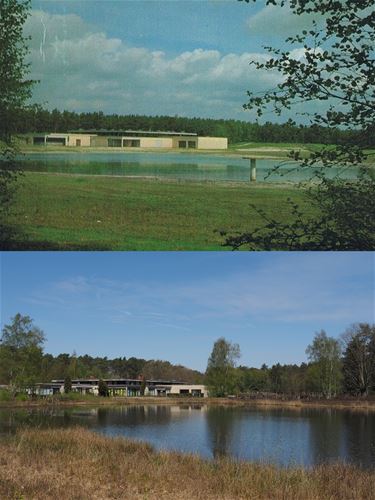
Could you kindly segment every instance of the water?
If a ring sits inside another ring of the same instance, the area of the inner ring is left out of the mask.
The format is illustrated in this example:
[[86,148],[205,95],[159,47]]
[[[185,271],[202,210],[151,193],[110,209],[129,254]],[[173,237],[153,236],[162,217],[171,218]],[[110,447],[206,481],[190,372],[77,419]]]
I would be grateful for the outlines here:
[[[203,154],[128,152],[130,153],[72,153],[30,153],[19,159],[22,169],[26,171],[93,175],[160,177],[179,180],[248,182],[250,175],[250,161],[239,156],[237,157]],[[270,170],[281,162],[277,160],[272,160],[258,159],[257,164],[257,180],[269,182],[298,182],[310,179],[315,173],[320,172],[322,168],[298,170],[297,172],[291,163],[283,166],[271,176],[267,177]],[[358,168],[353,167],[345,170],[334,168],[326,169],[326,176],[331,178],[339,175],[344,178],[353,179],[358,176]]]
[[112,407],[62,409],[0,410],[0,435],[11,433],[21,426],[54,427],[68,427],[79,425],[109,436],[122,436],[151,443],[157,449],[165,449],[196,453],[206,458],[212,458],[225,456],[242,460],[271,463],[281,466],[291,466],[300,465],[308,467],[316,464],[341,461],[365,468],[375,468],[375,412],[365,412],[329,409],[257,409],[253,407],[212,407],[203,405],[135,405]]

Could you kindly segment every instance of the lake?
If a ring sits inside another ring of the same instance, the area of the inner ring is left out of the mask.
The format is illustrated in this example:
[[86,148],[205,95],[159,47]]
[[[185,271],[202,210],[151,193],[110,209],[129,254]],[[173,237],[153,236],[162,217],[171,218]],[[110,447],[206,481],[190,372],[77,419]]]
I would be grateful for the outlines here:
[[271,463],[281,466],[311,466],[315,464],[340,461],[366,468],[375,468],[375,412],[366,412],[331,409],[283,408],[261,409],[253,407],[223,407],[198,404],[194,405],[130,405],[105,407],[5,410],[0,410],[0,436],[14,432],[18,428],[26,425],[40,428],[82,426],[108,436],[120,436],[149,442],[156,448],[196,453],[205,458],[229,457],[241,460]]
[[[94,153],[90,152],[78,153],[71,152],[69,153],[31,153],[19,158],[21,168],[26,171],[76,174],[149,177],[160,177],[168,179],[199,181],[248,182],[250,177],[250,161],[241,157],[231,157],[223,155],[174,153],[154,153],[140,152],[118,153]],[[257,180],[263,182],[297,182],[308,180],[316,173],[323,170],[319,168],[296,171],[292,164],[284,165],[277,172],[267,177],[270,170],[280,163],[280,160],[257,159]],[[359,170],[353,167],[343,170],[336,168],[325,169],[326,176],[331,178],[339,175],[344,178],[351,179],[357,178]]]

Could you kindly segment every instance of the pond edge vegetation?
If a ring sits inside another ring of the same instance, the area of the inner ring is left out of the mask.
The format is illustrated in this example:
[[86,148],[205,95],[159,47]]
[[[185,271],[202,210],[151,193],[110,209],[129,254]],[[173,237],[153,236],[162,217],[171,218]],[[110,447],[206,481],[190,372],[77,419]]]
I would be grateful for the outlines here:
[[298,498],[306,500],[359,498],[370,499],[375,489],[375,472],[362,470],[345,464],[326,464],[306,469],[299,467],[280,468],[272,465],[238,462],[226,459],[206,460],[197,456],[165,451],[157,452],[150,445],[121,438],[109,438],[78,427],[72,429],[46,430],[22,430],[5,441],[0,451],[0,498],[36,498],[40,499],[55,498],[168,498],[172,499],[248,498],[273,499]]

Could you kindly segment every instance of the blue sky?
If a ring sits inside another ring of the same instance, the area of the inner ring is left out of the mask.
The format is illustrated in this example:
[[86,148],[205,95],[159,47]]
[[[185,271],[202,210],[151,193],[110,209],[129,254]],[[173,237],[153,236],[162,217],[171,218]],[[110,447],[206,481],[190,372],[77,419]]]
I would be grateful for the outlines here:
[[258,367],[263,363],[300,363],[306,359],[305,350],[316,332],[324,328],[329,335],[337,337],[353,322],[374,322],[374,307],[375,257],[373,253],[227,253],[203,252],[181,253],[177,252],[73,253],[12,253],[1,254],[1,322],[6,324],[17,312],[30,315],[47,336],[45,350],[55,355],[62,352],[113,357],[120,356],[167,360],[204,371],[214,341],[221,336],[240,344],[242,353],[241,364]]
[[[34,100],[50,109],[54,108],[78,111],[103,111],[107,113],[195,116],[255,120],[254,113],[242,110],[248,89],[260,92],[274,87],[279,80],[277,75],[255,69],[249,66],[251,60],[264,61],[266,56],[263,45],[283,46],[283,39],[309,24],[309,17],[294,16],[288,9],[265,5],[264,1],[246,3],[235,0],[110,0],[100,1],[32,0],[32,13],[26,23],[25,32],[31,36],[30,49],[31,77],[41,80],[34,90]],[[265,119],[274,120],[274,116],[266,115]],[[296,47],[296,58],[300,54]]]

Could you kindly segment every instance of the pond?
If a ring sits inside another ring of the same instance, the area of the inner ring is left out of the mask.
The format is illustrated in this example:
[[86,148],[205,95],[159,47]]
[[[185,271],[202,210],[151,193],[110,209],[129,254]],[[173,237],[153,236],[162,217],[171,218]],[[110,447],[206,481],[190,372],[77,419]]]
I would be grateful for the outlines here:
[[[19,158],[21,168],[26,171],[77,174],[123,176],[158,177],[179,180],[203,181],[249,182],[250,174],[250,161],[241,157],[205,154],[131,152],[127,153],[77,153],[72,152],[68,153],[31,153]],[[296,170],[291,163],[281,166],[279,170],[268,177],[269,171],[281,162],[278,160],[257,159],[257,180],[263,182],[297,182],[308,180],[316,173],[322,171],[322,168]],[[339,175],[350,180],[358,177],[359,169],[354,167],[343,170],[336,168],[325,169],[326,175],[331,178]]]
[[366,412],[330,409],[279,409],[261,409],[253,407],[231,407],[200,405],[128,405],[108,407],[99,407],[16,410],[0,410],[0,435],[8,434],[25,425],[39,427],[69,427],[79,425],[108,436],[122,436],[151,443],[157,449],[177,450],[183,452],[196,453],[205,458],[230,457],[235,459],[275,464],[281,466],[311,466],[315,464],[334,462],[345,462],[365,468],[375,468],[375,412]]

